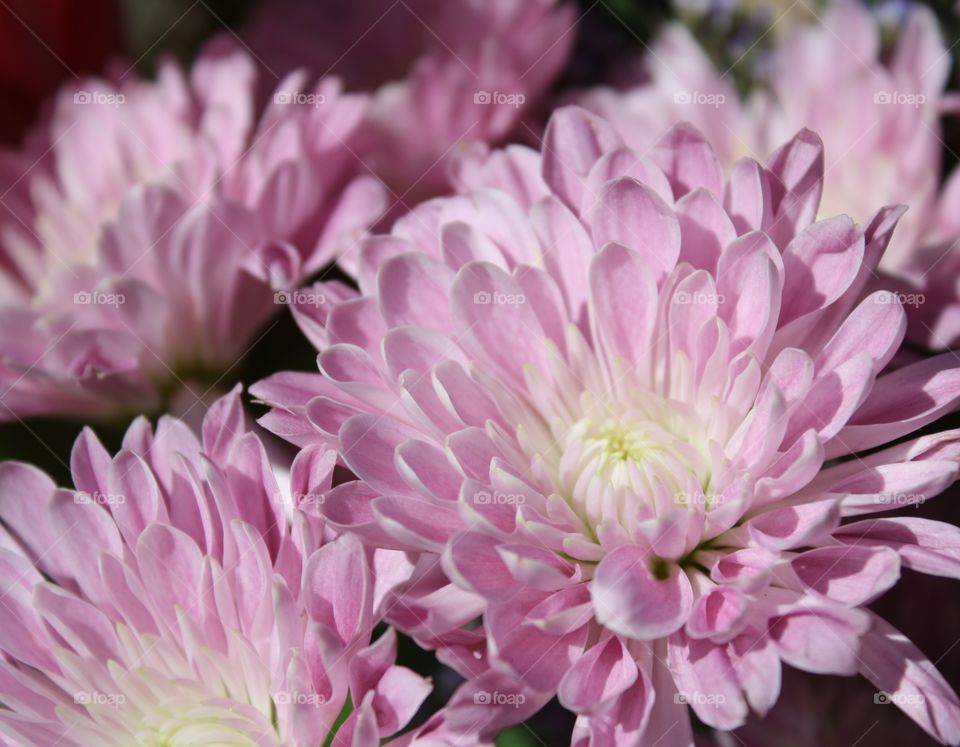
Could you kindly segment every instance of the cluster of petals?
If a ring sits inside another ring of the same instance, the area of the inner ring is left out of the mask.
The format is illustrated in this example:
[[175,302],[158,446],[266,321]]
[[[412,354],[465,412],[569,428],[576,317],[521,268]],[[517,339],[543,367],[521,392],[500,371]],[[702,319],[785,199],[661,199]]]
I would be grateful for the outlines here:
[[[944,110],[957,104],[945,91],[951,61],[933,11],[921,4],[905,4],[892,49],[885,49],[883,19],[858,0],[838,0],[824,12],[794,26],[776,43],[761,66],[762,84],[744,100],[738,93],[731,71],[718,70],[687,29],[677,23],[666,28],[643,63],[645,79],[621,91],[601,87],[582,94],[580,103],[614,123],[628,142],[643,152],[651,147],[668,127],[682,120],[694,123],[712,144],[722,162],[729,166],[743,155],[762,160],[800,128],[810,128],[824,139],[826,166],[821,216],[844,214],[865,222],[878,205],[909,204],[881,267],[919,279],[917,251],[950,235],[959,236],[955,216],[960,184],[940,194],[942,140],[939,120]],[[782,17],[778,10],[771,24],[778,27]]]
[[[645,80],[621,90],[600,87],[578,97],[580,103],[615,123],[632,147],[649,149],[666,128],[679,121],[692,121],[708,138],[721,160],[728,165],[744,154],[760,159],[802,126],[811,128],[824,138],[827,165],[822,215],[846,213],[864,221],[876,204],[909,204],[882,267],[892,275],[884,280],[908,311],[908,338],[931,351],[955,347],[960,341],[960,285],[956,280],[960,257],[955,247],[960,234],[956,207],[960,202],[960,172],[953,172],[941,190],[941,115],[956,108],[955,98],[944,92],[950,60],[932,11],[917,3],[904,6],[892,51],[883,51],[883,21],[856,0],[841,0],[821,16],[813,15],[791,29],[775,46],[765,64],[767,83],[743,101],[729,75],[719,72],[685,27],[676,24],[664,30],[644,64]],[[775,26],[784,24],[778,13]]]
[[343,78],[348,89],[369,91],[372,99],[365,125],[364,162],[393,189],[397,201],[414,205],[418,197],[448,190],[448,166],[465,144],[497,144],[509,136],[529,136],[528,130],[520,124],[537,106],[568,59],[575,37],[574,4],[557,0],[365,0],[281,0],[263,6],[252,22],[247,41],[256,55],[275,73],[306,64],[317,75],[335,74]]
[[[247,53],[218,38],[200,56],[187,75],[174,62],[163,63],[154,82],[120,70],[112,79],[84,79],[64,88],[52,103],[50,115],[31,133],[24,148],[0,152],[0,420],[52,414],[91,418],[160,410],[180,381],[212,379],[235,364],[263,326],[282,306],[282,293],[328,262],[378,217],[385,207],[384,189],[372,176],[356,176],[360,164],[348,145],[358,135],[368,103],[364,96],[342,94],[336,79],[322,80],[313,91],[323,107],[274,100],[265,109],[255,104],[255,66]],[[283,89],[306,88],[304,74],[296,72],[278,85]]]
[[279,484],[259,438],[246,427],[238,390],[215,403],[204,420],[200,439],[183,422],[164,415],[155,429],[139,418],[126,433],[121,450],[112,457],[89,429],[78,438],[71,456],[74,489],[61,489],[35,467],[15,462],[0,463],[0,506],[5,520],[0,535],[0,567],[3,579],[0,613],[0,678],[4,707],[0,712],[0,735],[23,747],[217,744],[241,747],[376,747],[381,744],[458,747],[481,744],[475,739],[450,736],[442,714],[394,740],[430,692],[430,682],[396,663],[396,634],[391,630],[372,636],[394,587],[409,576],[411,566],[401,552],[365,549],[355,537],[334,537],[322,524],[296,510],[291,517],[282,497],[332,468],[333,458],[304,457],[293,465],[289,486]]
[[[727,175],[704,137],[688,125],[676,126],[646,152],[630,148],[613,125],[572,106],[553,113],[540,153],[517,145],[463,166],[459,194],[426,202],[396,223],[390,234],[364,239],[358,269],[359,293],[338,285],[315,286],[338,302],[294,309],[302,328],[319,349],[319,373],[279,373],[253,387],[255,396],[272,406],[262,425],[309,451],[334,446],[356,478],[329,490],[314,511],[332,526],[377,547],[408,551],[431,569],[439,563],[451,584],[424,584],[416,614],[394,624],[422,639],[426,625],[451,666],[482,656],[489,671],[516,676],[541,704],[554,695],[577,716],[574,745],[691,745],[690,711],[716,729],[732,730],[776,703],[783,664],[817,674],[863,675],[932,735],[949,744],[960,743],[960,700],[920,650],[865,606],[895,584],[903,567],[941,576],[960,577],[960,530],[950,524],[882,512],[925,501],[957,478],[960,432],[905,438],[956,406],[960,398],[960,365],[951,354],[892,370],[887,366],[905,336],[905,313],[890,292],[869,289],[903,208],[881,207],[860,226],[844,215],[817,220],[824,179],[823,145],[806,129],[775,151],[765,165],[744,158]],[[479,614],[487,640],[483,646],[467,638]]]

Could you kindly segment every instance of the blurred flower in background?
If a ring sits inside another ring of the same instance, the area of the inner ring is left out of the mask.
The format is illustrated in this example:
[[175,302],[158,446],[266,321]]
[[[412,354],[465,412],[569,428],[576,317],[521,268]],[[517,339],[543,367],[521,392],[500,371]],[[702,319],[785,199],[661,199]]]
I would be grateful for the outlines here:
[[960,252],[956,251],[960,233],[960,172],[941,184],[945,147],[940,117],[957,109],[957,94],[945,91],[952,60],[934,12],[920,3],[886,2],[873,8],[856,0],[842,0],[832,4],[798,3],[786,8],[774,3],[683,3],[681,7],[693,20],[707,18],[730,30],[717,50],[717,35],[706,34],[703,47],[684,24],[672,23],[662,31],[640,64],[629,65],[635,80],[620,90],[604,87],[588,91],[576,100],[613,121],[626,139],[641,150],[649,149],[664,128],[678,121],[691,121],[706,135],[729,170],[741,156],[763,157],[800,126],[820,133],[825,145],[826,171],[822,209],[824,214],[844,213],[862,222],[876,205],[902,204],[908,207],[881,266],[883,276],[874,287],[895,287],[904,299],[909,319],[908,339],[923,348],[940,351],[960,344]]
[[[584,93],[581,103],[610,119],[632,146],[646,153],[669,126],[678,121],[690,121],[705,134],[728,171],[742,157],[765,158],[788,137],[804,126],[823,137],[826,164],[822,215],[847,214],[862,223],[878,205],[909,205],[884,260],[884,268],[903,269],[920,246],[937,236],[936,216],[942,145],[939,117],[947,100],[944,90],[951,62],[932,11],[920,5],[910,6],[890,52],[883,51],[881,21],[856,0],[844,0],[805,21],[791,26],[753,74],[757,84],[745,97],[739,93],[734,68],[718,69],[687,28],[677,23],[665,28],[644,61],[647,78],[622,91],[602,88]],[[781,20],[774,17],[770,28],[776,28]]]
[[278,76],[295,67],[307,67],[314,75],[341,75],[348,90],[369,91],[373,97],[367,120],[370,154],[363,159],[392,189],[398,201],[409,205],[448,188],[447,172],[451,158],[470,142],[497,144],[509,135],[527,140],[531,135],[520,122],[534,113],[566,62],[575,39],[573,6],[559,0],[366,0],[279,0],[261,5],[251,21],[246,39],[255,55]]
[[50,116],[32,131],[24,148],[0,153],[0,178],[5,194],[0,220],[0,378],[4,389],[0,420],[47,414],[101,418],[127,411],[154,411],[191,380],[203,391],[236,364],[265,322],[287,303],[282,293],[322,267],[380,217],[387,203],[376,179],[363,175],[349,143],[357,138],[368,102],[363,95],[343,94],[333,76],[313,86],[298,72],[281,81],[267,107],[258,112],[254,99],[256,68],[246,51],[225,37],[209,44],[187,74],[173,61],[162,62],[155,81],[144,80],[129,68],[65,85],[54,100]]

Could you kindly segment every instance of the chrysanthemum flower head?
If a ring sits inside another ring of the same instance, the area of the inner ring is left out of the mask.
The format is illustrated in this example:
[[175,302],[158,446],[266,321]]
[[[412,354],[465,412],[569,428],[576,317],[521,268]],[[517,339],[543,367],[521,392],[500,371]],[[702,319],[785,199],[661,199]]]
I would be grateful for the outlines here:
[[[732,165],[742,156],[763,160],[802,127],[813,129],[824,139],[826,170],[820,216],[846,214],[865,222],[879,205],[909,204],[882,267],[901,270],[910,263],[912,253],[935,234],[942,147],[939,120],[948,98],[944,94],[950,63],[934,12],[921,4],[906,4],[898,27],[886,30],[878,16],[859,0],[840,0],[791,28],[768,52],[754,74],[760,85],[744,99],[734,83],[735,69],[751,65],[742,52],[730,69],[718,69],[688,30],[678,23],[667,26],[644,61],[650,78],[620,92],[604,87],[587,92],[580,102],[615,123],[630,146],[646,151],[669,126],[681,121],[693,122],[711,142],[723,164]],[[780,29],[786,12],[776,9],[770,21],[771,28]],[[884,48],[884,32],[897,38],[891,49]]]
[[815,673],[863,674],[885,692],[923,695],[895,700],[924,728],[950,744],[960,740],[960,702],[920,652],[864,606],[895,583],[902,567],[956,577],[960,530],[914,518],[856,518],[923,501],[957,477],[957,432],[948,432],[888,445],[936,419],[960,401],[960,366],[948,355],[885,373],[905,331],[904,311],[889,292],[863,293],[903,210],[883,207],[862,227],[843,215],[815,222],[823,179],[823,145],[807,130],[777,150],[766,167],[745,159],[726,177],[706,141],[688,125],[675,128],[647,156],[627,148],[611,125],[577,108],[555,112],[539,154],[519,147],[499,152],[462,174],[472,192],[427,202],[361,251],[360,292],[322,311],[298,310],[303,327],[320,346],[320,375],[280,374],[256,386],[256,394],[275,406],[263,423],[299,444],[334,443],[358,479],[329,492],[320,510],[332,525],[379,545],[439,556],[450,579],[482,600],[489,652],[504,667],[579,714],[575,745],[690,745],[689,706],[707,724],[725,730],[742,725],[749,709],[763,714],[777,699],[782,662]]
[[155,410],[182,384],[207,384],[235,365],[266,321],[284,306],[283,292],[325,264],[379,215],[384,205],[381,186],[370,177],[354,177],[361,165],[350,149],[366,110],[366,98],[343,94],[333,78],[310,88],[299,72],[278,83],[278,93],[261,115],[254,109],[254,66],[246,54],[218,39],[198,58],[187,77],[173,62],[161,66],[156,81],[145,81],[129,70],[112,80],[86,79],[63,90],[25,148],[0,154],[0,184],[5,195],[0,221],[0,420],[52,414],[103,418],[125,409],[140,412]]
[[[89,430],[76,441],[71,460],[75,489],[59,489],[38,469],[14,461],[0,464],[0,504],[5,522],[0,534],[0,651],[0,733],[17,745],[40,747],[235,745],[239,747],[343,745],[375,747],[404,728],[431,688],[419,675],[395,665],[396,637],[391,629],[370,642],[387,594],[410,574],[410,565],[400,552],[365,549],[355,537],[332,538],[331,532],[297,510],[292,522],[280,499],[281,491],[258,437],[246,428],[237,391],[215,403],[204,421],[202,442],[181,421],[163,417],[153,431],[144,419],[133,423],[119,452],[112,458]],[[292,466],[290,487],[300,503],[319,498],[302,494],[305,484],[328,485],[333,453],[307,452]],[[447,745],[442,714],[396,744]]]

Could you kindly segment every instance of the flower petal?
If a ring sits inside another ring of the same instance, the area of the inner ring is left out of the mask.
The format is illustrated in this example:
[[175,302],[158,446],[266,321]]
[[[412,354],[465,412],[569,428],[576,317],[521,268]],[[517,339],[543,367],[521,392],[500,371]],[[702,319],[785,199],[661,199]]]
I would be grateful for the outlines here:
[[674,566],[670,568],[665,579],[658,578],[650,567],[653,558],[640,547],[625,545],[607,554],[597,567],[591,589],[598,622],[617,633],[639,640],[653,640],[667,635],[680,628],[686,620],[693,602],[693,591],[686,574]]

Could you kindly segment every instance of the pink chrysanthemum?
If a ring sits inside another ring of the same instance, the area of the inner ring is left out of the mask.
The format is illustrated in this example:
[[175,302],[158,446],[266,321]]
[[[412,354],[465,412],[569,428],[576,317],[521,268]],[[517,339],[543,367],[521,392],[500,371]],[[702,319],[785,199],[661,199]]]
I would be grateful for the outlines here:
[[[230,745],[249,747],[377,746],[406,725],[430,690],[427,681],[395,663],[396,637],[392,630],[369,642],[387,593],[411,571],[401,552],[365,549],[354,537],[331,538],[321,525],[297,511],[292,526],[284,511],[280,489],[258,438],[246,429],[238,392],[215,403],[204,422],[202,444],[182,422],[164,416],[154,432],[142,418],[127,431],[122,450],[112,459],[89,429],[78,438],[70,460],[76,489],[58,489],[45,474],[23,463],[0,464],[0,567],[3,578],[0,611],[0,734],[20,747],[86,747]],[[430,747],[477,745],[477,740],[447,738],[443,714],[391,744]],[[292,468],[293,494],[332,469],[333,453],[305,452]]]
[[369,176],[353,179],[361,164],[350,150],[366,111],[366,98],[342,95],[334,79],[307,90],[301,73],[280,82],[281,91],[304,89],[303,98],[279,99],[257,119],[254,109],[254,67],[247,55],[219,41],[202,54],[187,78],[175,64],[162,65],[156,82],[143,81],[129,71],[115,82],[90,78],[60,92],[51,115],[22,151],[0,153],[0,183],[4,196],[0,219],[0,420],[51,414],[104,418],[123,408],[139,412],[156,410],[175,387],[214,379],[236,364],[265,322],[281,308],[276,292],[289,288],[326,263],[379,215],[385,205],[381,186]]
[[255,394],[275,407],[262,422],[298,444],[334,443],[359,480],[334,489],[320,508],[330,524],[376,544],[440,556],[449,578],[485,602],[484,623],[497,664],[580,715],[575,745],[690,745],[687,703],[708,725],[727,730],[743,723],[750,709],[763,714],[777,700],[782,662],[810,672],[865,676],[899,703],[927,731],[954,745],[960,740],[960,701],[920,651],[863,606],[897,582],[901,565],[944,576],[960,576],[960,529],[914,518],[857,518],[934,496],[957,477],[959,432],[946,432],[875,450],[931,422],[960,401],[960,365],[949,354],[884,374],[904,334],[904,311],[887,291],[862,294],[903,210],[883,208],[861,229],[845,216],[815,222],[823,179],[823,149],[816,135],[804,131],[776,152],[767,167],[741,160],[727,181],[707,142],[687,125],[671,130],[648,157],[626,148],[612,126],[580,109],[560,109],[547,129],[542,156],[519,147],[496,153],[466,174],[476,191],[426,203],[398,223],[391,235],[368,239],[361,254],[360,296],[348,297],[322,314],[298,310],[304,329],[320,346],[321,375],[279,374],[256,386]]
[[[623,91],[601,88],[588,92],[578,102],[614,123],[631,146],[646,152],[670,126],[682,121],[692,122],[706,136],[724,164],[730,166],[742,156],[763,160],[802,127],[814,130],[825,140],[826,175],[820,213],[824,218],[843,213],[865,222],[878,205],[904,204],[909,206],[882,264],[884,268],[902,269],[910,263],[914,251],[933,238],[941,168],[942,148],[939,119],[943,109],[950,62],[934,12],[921,4],[909,4],[892,51],[882,50],[882,24],[860,0],[838,0],[824,12],[792,27],[783,39],[776,42],[763,66],[762,85],[744,100],[738,95],[731,70],[718,70],[687,29],[679,24],[668,26],[643,62],[650,79]],[[778,29],[784,11],[777,9],[771,24]]]
[[[578,102],[612,122],[631,146],[646,152],[669,126],[681,121],[692,122],[706,136],[724,164],[730,166],[743,155],[761,159],[802,126],[815,130],[825,139],[826,175],[820,214],[824,216],[845,213],[864,221],[876,205],[901,203],[909,207],[880,266],[890,274],[881,285],[894,289],[908,316],[909,340],[932,351],[960,346],[960,285],[955,281],[960,261],[956,248],[960,232],[960,170],[955,170],[941,190],[941,114],[957,110],[957,96],[944,91],[951,61],[934,14],[921,4],[911,3],[892,10],[901,14],[896,28],[883,27],[882,13],[873,12],[857,0],[838,0],[819,17],[804,6],[802,22],[786,23],[789,8],[774,8],[772,31],[790,28],[774,45],[759,74],[764,83],[744,100],[737,92],[731,70],[719,71],[687,29],[678,23],[667,27],[643,61],[644,80],[617,90],[601,86],[577,96]],[[888,50],[882,42],[885,31],[896,40]]]
[[349,90],[369,91],[372,97],[365,128],[367,139],[364,161],[394,189],[397,200],[416,205],[417,198],[448,190],[448,164],[465,143],[498,143],[511,134],[529,135],[519,123],[534,110],[564,64],[574,43],[574,7],[560,0],[364,0],[282,0],[263,5],[252,22],[248,40],[254,52],[274,71],[309,65],[314,73],[342,75]]

